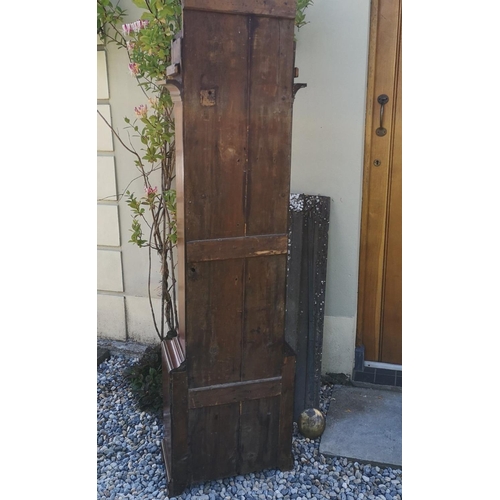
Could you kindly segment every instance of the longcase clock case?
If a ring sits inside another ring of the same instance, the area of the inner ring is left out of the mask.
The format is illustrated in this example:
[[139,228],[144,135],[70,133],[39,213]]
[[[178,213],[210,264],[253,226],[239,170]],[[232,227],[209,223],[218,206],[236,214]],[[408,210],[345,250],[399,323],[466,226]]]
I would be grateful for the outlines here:
[[291,469],[293,465],[292,445],[295,356],[284,340],[285,303],[294,65],[294,36],[295,0],[183,0],[183,28],[172,45],[172,62],[167,75],[167,86],[173,98],[176,127],[176,171],[178,242],[178,278],[180,327],[178,337],[163,343],[164,422],[165,434],[162,444],[170,495],[177,495],[193,483],[270,468]]

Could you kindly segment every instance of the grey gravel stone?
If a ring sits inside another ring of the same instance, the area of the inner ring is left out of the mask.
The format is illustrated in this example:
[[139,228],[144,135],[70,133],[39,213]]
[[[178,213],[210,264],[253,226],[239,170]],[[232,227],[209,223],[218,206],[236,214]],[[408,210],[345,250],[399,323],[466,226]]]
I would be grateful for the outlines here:
[[[135,364],[137,359],[113,355],[98,366],[97,401],[98,433],[97,438],[97,500],[169,500],[164,466],[161,454],[161,442],[163,435],[163,424],[159,418],[139,410],[123,375],[126,367]],[[293,441],[292,445],[295,464],[293,471],[270,470],[211,481],[188,488],[177,500],[217,500],[221,499],[266,500],[277,498],[284,500],[322,499],[343,500],[402,500],[402,471],[352,462],[344,457],[325,457],[319,453],[320,438],[313,440],[302,437],[294,423]],[[332,395],[333,386],[323,385],[320,394],[320,410],[326,414]]]

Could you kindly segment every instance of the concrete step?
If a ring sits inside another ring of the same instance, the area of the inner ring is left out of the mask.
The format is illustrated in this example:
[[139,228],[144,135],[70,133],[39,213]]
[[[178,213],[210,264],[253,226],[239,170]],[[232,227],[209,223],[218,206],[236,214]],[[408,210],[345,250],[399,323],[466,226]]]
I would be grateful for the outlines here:
[[320,453],[329,456],[344,457],[354,461],[398,468],[402,468],[402,392],[379,389],[345,386],[335,386],[326,421],[326,427],[320,441]]
[[108,339],[100,339],[100,337],[97,341],[98,348],[105,349],[109,351],[110,355],[120,355],[126,357],[138,358],[144,353],[148,346],[148,344],[144,344],[136,342],[128,341],[120,341]]

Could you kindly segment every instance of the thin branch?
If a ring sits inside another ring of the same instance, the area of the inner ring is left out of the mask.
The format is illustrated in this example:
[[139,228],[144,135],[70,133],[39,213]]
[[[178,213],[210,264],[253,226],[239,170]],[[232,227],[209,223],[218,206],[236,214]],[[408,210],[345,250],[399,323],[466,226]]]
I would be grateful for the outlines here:
[[125,149],[136,156],[141,164],[142,166],[142,160],[138,153],[132,149],[127,146],[123,141],[118,134],[100,112],[98,109],[97,112],[99,114],[106,124],[111,130],[113,134],[114,134]]
[[[169,239],[167,247],[169,258],[171,266],[171,277],[173,285],[175,284],[174,264],[173,253],[173,248],[172,243]],[[174,318],[176,328],[178,328],[178,324],[177,307],[174,307]],[[168,219],[169,226],[170,228],[171,221],[169,212],[168,208],[165,208]],[[173,291],[173,296],[174,304],[176,304],[176,290],[175,285]]]
[[148,297],[152,316],[154,325],[156,332],[160,339],[160,341],[163,341],[163,337],[158,329],[156,318],[152,301],[151,292],[151,264],[152,260],[151,253],[151,233],[150,236],[148,255]]
[[120,200],[125,196],[126,192],[133,182],[143,177],[142,174],[134,178],[129,182],[125,188],[125,191],[118,195],[118,201],[122,201]]

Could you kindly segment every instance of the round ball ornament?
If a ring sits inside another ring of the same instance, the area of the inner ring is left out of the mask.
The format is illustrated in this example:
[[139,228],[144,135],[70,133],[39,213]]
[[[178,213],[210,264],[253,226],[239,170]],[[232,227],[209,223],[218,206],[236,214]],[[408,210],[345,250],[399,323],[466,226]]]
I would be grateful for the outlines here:
[[298,420],[298,428],[302,435],[310,439],[314,439],[322,435],[324,431],[326,422],[323,414],[320,410],[313,408],[308,408],[301,413]]

